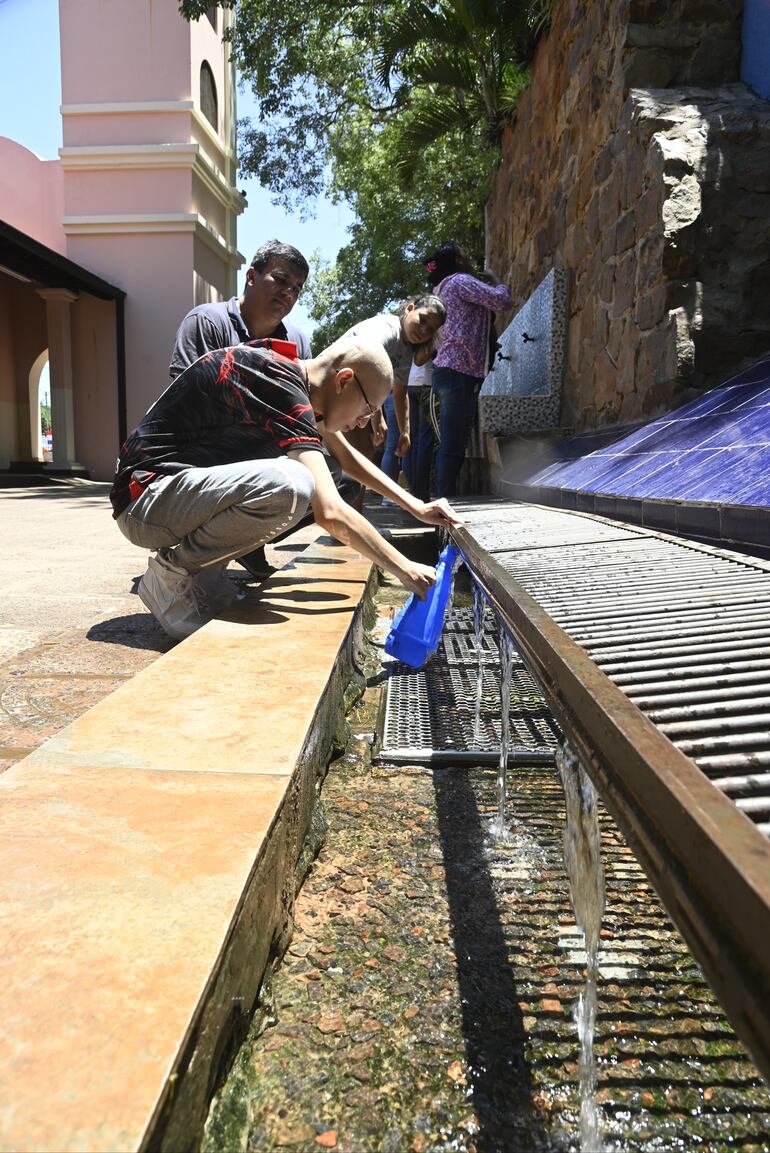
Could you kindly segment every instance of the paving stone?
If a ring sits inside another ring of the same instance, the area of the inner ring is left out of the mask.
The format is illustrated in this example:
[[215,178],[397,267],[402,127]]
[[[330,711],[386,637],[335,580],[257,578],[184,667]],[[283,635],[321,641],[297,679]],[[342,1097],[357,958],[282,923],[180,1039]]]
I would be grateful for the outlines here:
[[75,677],[42,678],[0,673],[0,744],[34,747],[56,733],[123,683],[124,677],[102,677],[92,680],[86,680]]

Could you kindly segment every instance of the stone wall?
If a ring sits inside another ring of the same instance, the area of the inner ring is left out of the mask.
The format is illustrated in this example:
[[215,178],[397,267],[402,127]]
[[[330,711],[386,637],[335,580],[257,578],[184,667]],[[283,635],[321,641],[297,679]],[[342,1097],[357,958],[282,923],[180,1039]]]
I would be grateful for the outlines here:
[[503,140],[503,159],[493,183],[489,207],[491,267],[511,283],[515,312],[554,266],[566,267],[570,276],[570,319],[561,424],[576,429],[639,420],[669,409],[721,380],[770,349],[770,105],[739,82],[741,0],[555,0],[551,30],[539,45],[532,69],[532,81]]

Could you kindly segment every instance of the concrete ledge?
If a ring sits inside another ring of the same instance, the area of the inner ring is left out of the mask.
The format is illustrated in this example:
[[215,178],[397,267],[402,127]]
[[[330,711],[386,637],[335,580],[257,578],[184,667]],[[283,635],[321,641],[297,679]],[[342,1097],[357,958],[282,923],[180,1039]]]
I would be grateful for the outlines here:
[[4,945],[0,962],[0,1004],[5,1034],[0,1056],[0,1150],[184,1150],[196,1147],[223,1055],[252,1008],[271,952],[282,947],[290,932],[297,866],[338,719],[370,564],[324,537],[264,585],[258,600],[211,624],[168,652],[0,777],[0,920]]

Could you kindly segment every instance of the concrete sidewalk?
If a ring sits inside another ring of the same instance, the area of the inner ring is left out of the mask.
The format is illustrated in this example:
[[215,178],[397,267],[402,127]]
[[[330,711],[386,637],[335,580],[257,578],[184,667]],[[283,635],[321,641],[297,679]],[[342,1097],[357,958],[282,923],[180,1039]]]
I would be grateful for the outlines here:
[[50,640],[53,634],[64,628],[80,628],[112,616],[146,615],[143,605],[131,593],[133,579],[144,571],[145,555],[128,543],[112,523],[107,484],[85,482],[0,490],[0,538],[3,542],[2,567],[0,571],[0,660],[5,660],[36,644]]
[[167,650],[175,643],[165,635],[133,591],[146,563],[146,554],[130,545],[112,523],[107,484],[84,482],[0,490],[0,538],[4,542],[0,575],[0,772],[22,758]]

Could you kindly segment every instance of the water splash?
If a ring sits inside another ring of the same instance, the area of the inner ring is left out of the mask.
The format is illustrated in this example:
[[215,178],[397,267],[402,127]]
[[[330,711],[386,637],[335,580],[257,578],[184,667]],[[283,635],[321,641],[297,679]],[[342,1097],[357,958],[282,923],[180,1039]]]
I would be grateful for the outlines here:
[[481,708],[483,688],[483,642],[485,603],[485,598],[478,584],[474,582],[473,586],[474,600],[473,613],[475,646],[477,657],[477,672],[474,735],[474,742],[478,748],[481,741]]
[[506,841],[510,839],[510,834],[506,827],[505,814],[507,779],[507,770],[510,742],[510,716],[513,661],[515,651],[512,639],[500,623],[499,632],[499,646],[501,673],[500,686],[501,716],[501,738],[497,785],[498,811],[490,826],[491,837],[498,841]]
[[602,1153],[605,1147],[600,1137],[600,1111],[596,1101],[597,1076],[594,1049],[600,933],[605,901],[605,890],[598,821],[596,791],[574,751],[566,744],[557,751],[556,759],[565,793],[566,809],[566,822],[564,834],[564,861],[569,880],[571,899],[576,921],[584,935],[587,961],[585,986],[576,1006],[575,1016],[580,1044],[580,1054],[578,1063],[580,1106],[581,1153]]

